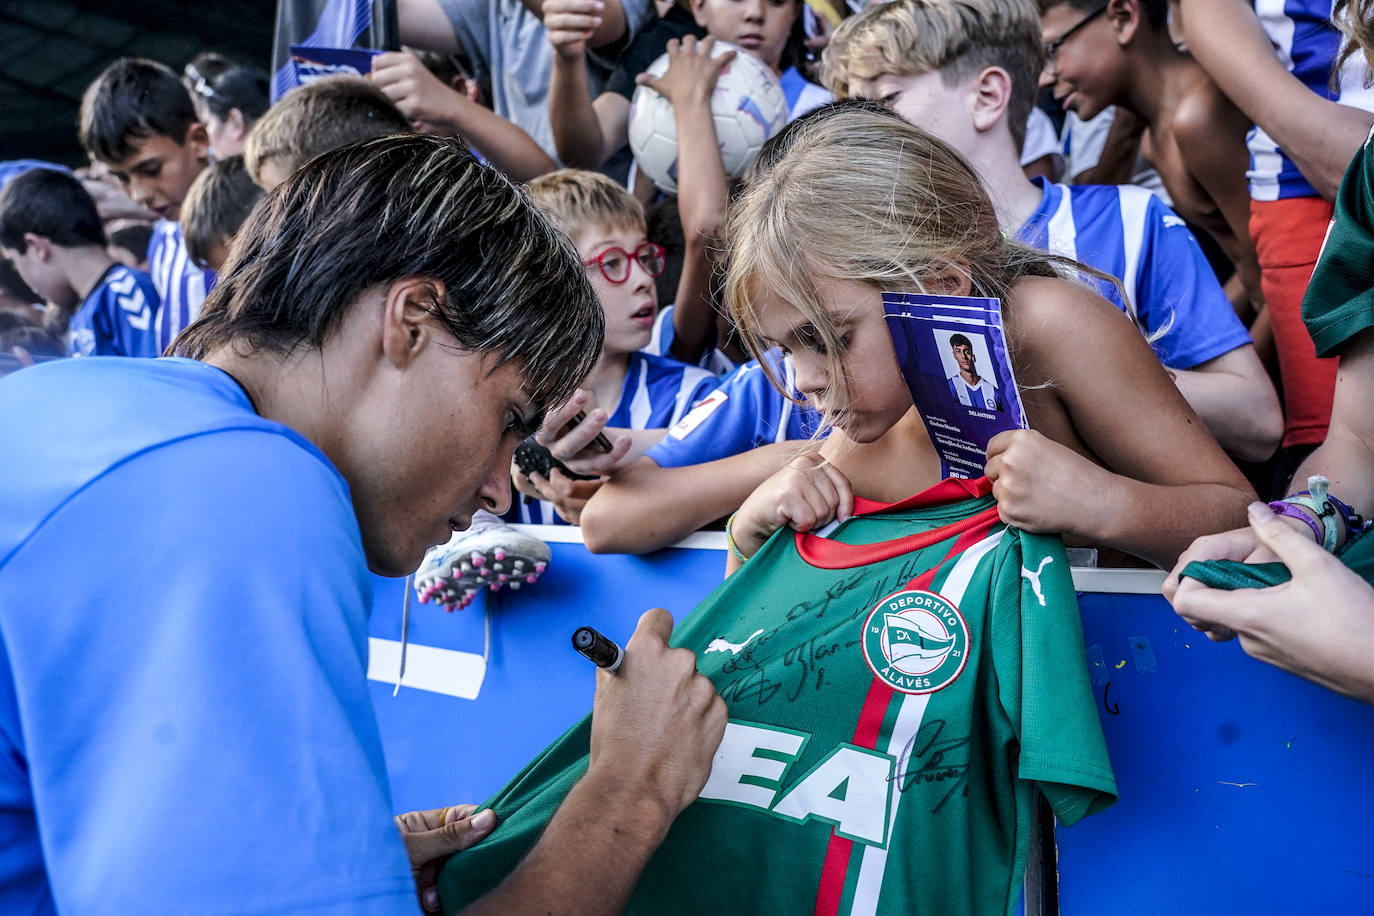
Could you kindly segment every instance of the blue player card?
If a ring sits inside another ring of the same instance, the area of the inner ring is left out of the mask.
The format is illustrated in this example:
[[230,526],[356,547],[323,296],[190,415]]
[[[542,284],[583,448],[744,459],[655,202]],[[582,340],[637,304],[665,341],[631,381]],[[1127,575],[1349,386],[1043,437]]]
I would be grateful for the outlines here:
[[885,317],[903,375],[941,461],[944,477],[975,478],[983,474],[988,441],[1002,431],[1028,427],[1006,346],[999,299],[900,293],[883,293]]
[[314,47],[302,45],[290,45],[292,63],[299,85],[305,85],[324,77],[340,75],[366,77],[371,71],[373,57],[383,52],[371,49]]

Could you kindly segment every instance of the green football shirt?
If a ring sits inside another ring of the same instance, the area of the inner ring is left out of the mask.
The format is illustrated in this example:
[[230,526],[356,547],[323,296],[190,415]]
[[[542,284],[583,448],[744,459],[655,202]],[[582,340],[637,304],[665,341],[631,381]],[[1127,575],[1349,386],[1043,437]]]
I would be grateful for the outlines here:
[[1348,167],[1336,198],[1332,224],[1302,303],[1302,314],[1319,356],[1337,356],[1341,346],[1358,332],[1374,325],[1374,285],[1371,281],[1371,267],[1374,263],[1374,153],[1370,141],[1374,134],[1371,128],[1371,133]]
[[[634,913],[1011,914],[1019,897],[1037,785],[1066,825],[1113,802],[1116,790],[1089,681],[1075,594],[1060,539],[1019,532],[1000,523],[985,481],[950,481],[891,507],[859,502],[864,511],[825,538],[782,530],[679,625],[672,642],[698,652],[698,669],[711,678],[730,707],[730,721],[700,799],[683,812],[647,866],[628,910]],[[486,841],[450,859],[439,882],[446,909],[453,912],[497,885],[529,850],[565,795],[588,766],[589,718],[567,731],[488,803],[498,813],[498,827]]]

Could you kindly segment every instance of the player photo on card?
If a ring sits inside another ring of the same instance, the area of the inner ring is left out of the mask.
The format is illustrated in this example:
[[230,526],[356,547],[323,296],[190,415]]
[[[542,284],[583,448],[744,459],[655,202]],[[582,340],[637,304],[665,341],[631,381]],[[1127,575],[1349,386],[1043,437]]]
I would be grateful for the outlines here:
[[988,441],[1000,431],[1028,427],[1006,349],[999,299],[884,293],[885,316],[901,370],[941,461],[944,477],[973,478],[982,476]]

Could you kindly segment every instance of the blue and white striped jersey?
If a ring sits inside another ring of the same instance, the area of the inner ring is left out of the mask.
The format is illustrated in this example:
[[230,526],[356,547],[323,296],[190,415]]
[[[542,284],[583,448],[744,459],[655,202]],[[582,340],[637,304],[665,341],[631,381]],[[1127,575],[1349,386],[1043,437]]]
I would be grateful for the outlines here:
[[[640,352],[672,359],[670,349],[675,339],[675,328],[673,322],[675,304],[669,304],[661,309],[656,316],[650,341]],[[704,354],[696,365],[717,376],[724,376],[737,368],[736,364],[722,351],[713,347]]]
[[[709,372],[674,360],[637,351],[629,354],[629,364],[620,399],[607,423],[609,427],[640,430],[665,428],[677,423],[700,401],[708,396],[716,387],[720,380]],[[507,520],[536,524],[567,524],[547,501],[530,500],[517,493],[512,508],[506,515]]]
[[155,319],[159,305],[159,300],[149,274],[116,263],[110,267],[76,310],[68,325],[68,351],[71,356],[110,356],[157,357],[161,351],[157,345]]
[[[1331,22],[1333,3],[1329,0],[1252,0],[1256,13],[1283,64],[1312,91],[1324,99],[1366,110],[1374,110],[1374,87],[1365,87],[1367,68],[1363,54],[1353,54],[1341,70],[1334,89],[1331,85],[1331,70],[1340,47],[1341,35]],[[1316,191],[1263,128],[1254,127],[1247,138],[1252,164],[1248,174],[1252,199],[1265,201],[1317,195]]]
[[161,302],[156,321],[159,353],[164,351],[181,331],[197,316],[207,293],[214,281],[214,272],[197,267],[189,258],[179,222],[160,219],[155,225],[148,251],[149,272]]
[[[1138,321],[1163,365],[1173,369],[1189,369],[1251,342],[1185,222],[1147,190],[1134,186],[1057,185],[1039,181],[1044,193],[1041,204],[1017,233],[1020,241],[1074,259],[1120,279]],[[1129,312],[1119,290],[1112,284],[1096,281],[1101,294],[1124,310]]]
[[[663,467],[678,467],[703,463],[731,456],[773,442],[811,438],[819,425],[819,416],[813,409],[795,404],[772,386],[758,361],[750,360],[723,379],[719,387],[670,429],[665,438],[647,452],[647,456]],[[794,385],[795,370],[790,359],[781,357],[779,374],[789,387]],[[772,359],[779,359],[779,351],[775,350],[766,355]]]

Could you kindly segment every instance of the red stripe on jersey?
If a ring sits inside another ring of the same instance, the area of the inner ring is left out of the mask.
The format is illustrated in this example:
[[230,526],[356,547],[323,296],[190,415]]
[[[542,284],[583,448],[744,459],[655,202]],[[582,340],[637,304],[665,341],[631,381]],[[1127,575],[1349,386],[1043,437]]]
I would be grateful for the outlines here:
[[975,541],[986,535],[987,530],[998,521],[998,509],[993,505],[982,512],[948,525],[895,540],[864,545],[848,545],[832,539],[817,537],[809,533],[794,532],[796,548],[801,559],[812,566],[823,569],[845,569],[874,564],[929,546],[957,534],[961,536],[958,543],[967,543],[963,536],[976,532]]
[[[822,869],[815,909],[816,916],[837,916],[853,852],[853,841],[837,836],[832,828]],[[939,569],[953,558],[960,555],[972,545],[983,539],[999,521],[995,506],[968,519],[973,525],[954,525],[939,529],[946,538],[953,529],[963,528],[944,558],[908,583],[906,589],[923,589],[929,586]],[[893,689],[875,677],[872,681],[858,718],[852,744],[875,751],[886,713],[895,693]],[[803,546],[798,534],[798,550]]]

